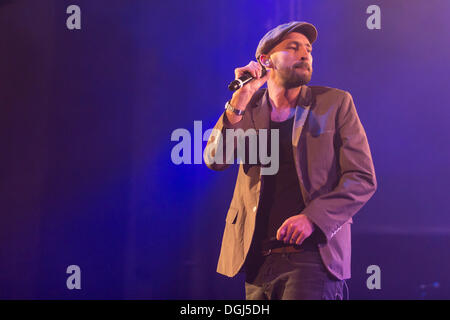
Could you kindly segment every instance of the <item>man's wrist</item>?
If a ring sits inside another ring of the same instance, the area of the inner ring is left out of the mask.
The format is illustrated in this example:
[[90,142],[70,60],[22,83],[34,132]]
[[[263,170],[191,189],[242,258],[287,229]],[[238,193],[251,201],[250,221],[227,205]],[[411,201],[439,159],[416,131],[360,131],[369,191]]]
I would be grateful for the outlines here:
[[225,109],[233,113],[238,116],[243,116],[245,112],[245,109],[243,110],[236,108],[231,105],[229,101],[227,101],[225,105]]
[[251,99],[251,97],[254,95],[249,92],[236,92],[229,101],[230,104],[233,108],[241,110],[245,110],[247,105]]

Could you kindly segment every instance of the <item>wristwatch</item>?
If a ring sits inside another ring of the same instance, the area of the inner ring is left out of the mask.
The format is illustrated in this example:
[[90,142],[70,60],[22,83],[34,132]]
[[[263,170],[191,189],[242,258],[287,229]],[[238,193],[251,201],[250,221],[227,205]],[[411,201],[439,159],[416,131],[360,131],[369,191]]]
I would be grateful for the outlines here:
[[244,115],[245,111],[246,110],[235,109],[237,108],[232,107],[230,103],[229,102],[228,100],[225,105],[225,109],[230,111],[239,116],[240,116]]

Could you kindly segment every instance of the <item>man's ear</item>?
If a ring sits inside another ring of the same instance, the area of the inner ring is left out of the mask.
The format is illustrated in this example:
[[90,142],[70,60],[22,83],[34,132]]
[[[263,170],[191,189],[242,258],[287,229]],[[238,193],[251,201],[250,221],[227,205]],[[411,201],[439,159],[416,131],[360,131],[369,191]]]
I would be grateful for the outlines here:
[[267,68],[272,68],[272,63],[269,57],[265,55],[261,55],[260,58],[260,60],[261,64]]

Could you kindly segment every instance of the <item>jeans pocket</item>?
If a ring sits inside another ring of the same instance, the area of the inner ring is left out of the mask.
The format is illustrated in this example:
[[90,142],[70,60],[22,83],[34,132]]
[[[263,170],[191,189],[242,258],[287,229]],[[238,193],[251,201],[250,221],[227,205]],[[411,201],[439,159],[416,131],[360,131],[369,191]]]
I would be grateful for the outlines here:
[[325,271],[325,268],[321,259],[320,254],[319,252],[313,251],[303,251],[305,252],[293,253],[289,253],[284,255],[285,260],[292,266],[297,267],[315,267],[321,270]]

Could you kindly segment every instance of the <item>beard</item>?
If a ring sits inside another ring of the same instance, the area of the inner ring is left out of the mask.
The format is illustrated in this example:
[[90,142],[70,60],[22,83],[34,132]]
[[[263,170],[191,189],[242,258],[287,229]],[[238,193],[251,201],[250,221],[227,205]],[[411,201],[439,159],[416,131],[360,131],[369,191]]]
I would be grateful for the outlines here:
[[291,67],[281,68],[283,69],[278,69],[278,73],[281,86],[288,89],[299,87],[306,84],[310,82],[312,74],[312,68],[306,62],[300,62],[295,64]]

